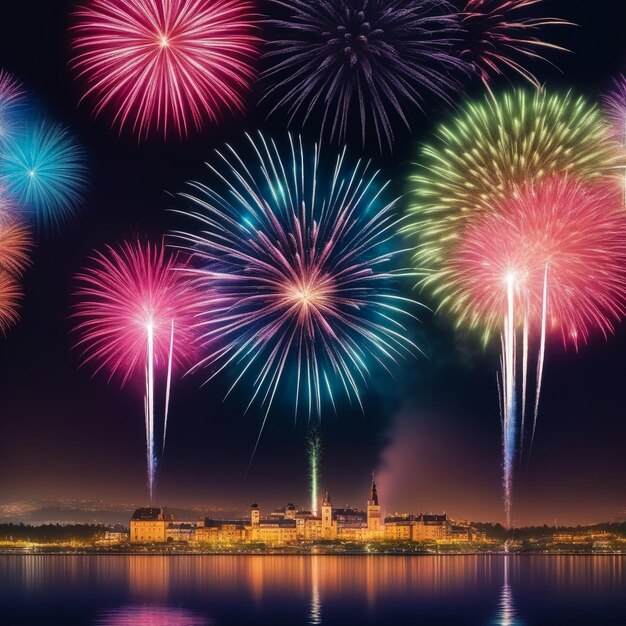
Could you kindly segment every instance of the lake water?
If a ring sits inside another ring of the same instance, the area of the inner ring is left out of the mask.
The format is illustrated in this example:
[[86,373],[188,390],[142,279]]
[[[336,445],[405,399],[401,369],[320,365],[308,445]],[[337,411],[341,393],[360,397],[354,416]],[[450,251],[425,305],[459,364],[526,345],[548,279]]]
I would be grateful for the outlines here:
[[626,625],[626,557],[614,556],[328,556],[115,556],[1,555],[0,560],[0,625],[15,625],[184,626],[269,625],[386,625],[474,624],[486,626]]

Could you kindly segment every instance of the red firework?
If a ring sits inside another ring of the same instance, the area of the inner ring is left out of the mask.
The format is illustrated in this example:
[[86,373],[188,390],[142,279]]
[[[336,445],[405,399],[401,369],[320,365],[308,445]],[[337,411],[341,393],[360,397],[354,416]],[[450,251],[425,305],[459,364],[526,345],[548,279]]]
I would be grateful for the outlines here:
[[98,362],[96,370],[107,369],[112,377],[119,374],[123,385],[135,374],[143,371],[149,358],[149,343],[153,343],[152,366],[156,369],[166,366],[171,357],[174,363],[184,362],[191,358],[194,341],[194,317],[198,303],[196,292],[183,275],[175,258],[166,256],[163,246],[125,242],[118,251],[108,246],[105,253],[96,252],[93,258],[93,265],[78,275],[77,303],[74,316],[80,320],[76,328],[80,338],[77,345],[83,350],[84,362]]
[[536,18],[519,16],[518,11],[542,2],[542,0],[466,0],[465,8],[461,13],[462,28],[465,32],[464,45],[461,51],[461,57],[472,65],[486,86],[494,76],[505,74],[507,70],[511,70],[538,86],[540,81],[522,64],[524,58],[545,60],[540,53],[541,49],[565,50],[565,48],[541,40],[533,35],[537,30],[546,26],[571,24],[559,18]]
[[156,131],[166,137],[174,128],[180,137],[188,135],[190,127],[201,129],[206,116],[213,122],[218,121],[223,110],[244,110],[243,94],[250,88],[254,75],[252,64],[257,57],[259,40],[254,36],[254,20],[253,5],[250,0],[93,0],[77,11],[74,67],[87,84],[86,97],[94,98],[96,115],[108,108],[115,112],[112,123],[122,128],[129,126],[142,138]]
[[555,177],[535,185],[528,185],[494,207],[494,212],[479,217],[465,232],[449,268],[450,272],[457,277],[457,297],[460,306],[467,309],[474,322],[486,324],[488,329],[500,328],[507,311],[507,285],[513,284],[518,324],[522,318],[536,328],[541,322],[543,312],[547,312],[547,330],[560,333],[564,341],[576,344],[586,341],[592,329],[598,329],[606,335],[626,311],[626,213],[620,208],[621,192],[614,184],[588,184],[569,179]]

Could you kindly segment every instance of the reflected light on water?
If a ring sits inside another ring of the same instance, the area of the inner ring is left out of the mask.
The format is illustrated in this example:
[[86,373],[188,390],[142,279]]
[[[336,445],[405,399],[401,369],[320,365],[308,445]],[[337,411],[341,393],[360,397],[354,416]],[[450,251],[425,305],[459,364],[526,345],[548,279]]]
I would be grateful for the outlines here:
[[322,607],[319,589],[319,557],[312,556],[311,559],[311,596],[308,625],[317,625],[322,624]]
[[214,622],[196,613],[184,609],[161,606],[124,606],[116,609],[103,611],[95,623],[99,626],[211,626]]
[[522,626],[523,622],[517,618],[512,589],[510,583],[510,571],[509,573],[510,562],[510,558],[504,558],[503,567],[503,582],[498,609],[498,613],[496,617],[493,621],[494,626]]

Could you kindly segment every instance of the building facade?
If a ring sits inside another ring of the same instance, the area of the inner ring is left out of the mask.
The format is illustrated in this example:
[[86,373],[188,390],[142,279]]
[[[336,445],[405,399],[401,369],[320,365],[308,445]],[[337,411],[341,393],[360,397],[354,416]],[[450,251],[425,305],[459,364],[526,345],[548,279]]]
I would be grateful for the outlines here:
[[437,542],[470,541],[475,537],[471,528],[467,523],[452,522],[446,514],[431,514],[383,516],[376,484],[373,475],[365,511],[349,507],[334,508],[327,489],[322,502],[321,515],[317,516],[306,510],[298,510],[292,503],[263,517],[257,503],[251,504],[249,520],[216,520],[208,517],[201,521],[177,522],[160,508],[144,508],[135,510],[130,522],[130,542],[137,543],[182,542],[205,544],[232,544],[242,542],[256,542],[274,546],[306,541],[345,541],[366,542],[383,540],[390,541]]

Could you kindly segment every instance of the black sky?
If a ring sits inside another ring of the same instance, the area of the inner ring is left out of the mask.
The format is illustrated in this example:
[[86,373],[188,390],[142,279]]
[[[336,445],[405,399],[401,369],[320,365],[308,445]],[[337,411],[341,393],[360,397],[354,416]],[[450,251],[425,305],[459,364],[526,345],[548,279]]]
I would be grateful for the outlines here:
[[[278,115],[268,124],[254,92],[245,120],[235,119],[184,142],[137,144],[131,136],[119,137],[104,118],[93,121],[88,106],[78,106],[79,88],[67,66],[70,55],[68,28],[73,2],[34,0],[3,5],[0,65],[17,76],[51,117],[68,124],[89,153],[90,189],[83,213],[60,233],[40,239],[33,268],[27,276],[23,319],[0,344],[0,502],[37,497],[77,497],[140,502],[145,499],[144,438],[141,398],[78,369],[67,320],[73,276],[92,250],[142,232],[155,238],[178,223],[166,209],[178,206],[172,195],[182,190],[185,182],[206,175],[203,164],[226,139],[241,143],[241,131],[260,128],[280,138],[286,122]],[[365,402],[365,414],[342,406],[338,417],[328,412],[321,426],[324,443],[323,480],[338,503],[364,504],[371,469],[378,468],[381,498],[387,510],[441,510],[474,519],[501,519],[500,482],[500,431],[495,383],[496,347],[483,352],[476,341],[455,335],[446,320],[425,313],[414,331],[427,355],[401,367],[394,379],[376,375]],[[519,468],[515,517],[518,522],[589,521],[626,516],[624,447],[626,443],[623,392],[626,375],[626,329],[623,324],[608,342],[596,337],[577,354],[555,347],[547,356],[542,410],[532,457]],[[247,398],[244,390],[222,402],[229,378],[223,377],[201,388],[202,376],[193,376],[176,384],[166,454],[160,471],[158,500],[163,503],[216,503],[245,506],[255,499],[268,508],[288,500],[306,504],[305,418],[295,423],[289,407],[273,409],[248,480],[243,479],[262,416],[254,410],[243,416]],[[626,5],[612,0],[552,0],[534,10],[573,21],[580,26],[548,30],[544,37],[568,47],[573,52],[548,54],[561,71],[543,63],[532,67],[549,87],[574,90],[596,99],[626,65]],[[370,155],[401,194],[403,177],[415,152],[414,142],[429,137],[435,123],[446,114],[441,107],[426,116],[414,114],[412,137],[400,132],[393,158],[383,158],[370,148]],[[363,152],[357,135],[348,144],[354,158]],[[314,138],[317,130],[313,124],[303,135]],[[468,91],[481,92],[475,84]]]

